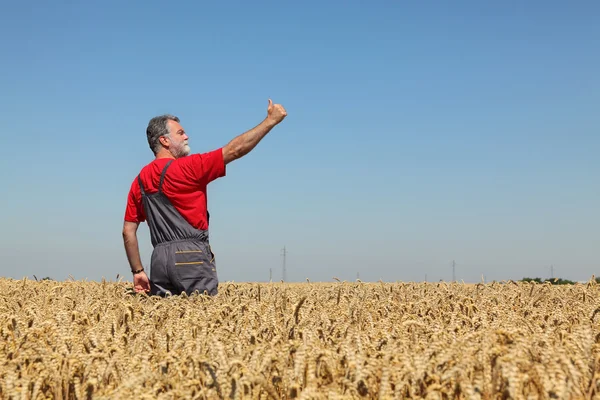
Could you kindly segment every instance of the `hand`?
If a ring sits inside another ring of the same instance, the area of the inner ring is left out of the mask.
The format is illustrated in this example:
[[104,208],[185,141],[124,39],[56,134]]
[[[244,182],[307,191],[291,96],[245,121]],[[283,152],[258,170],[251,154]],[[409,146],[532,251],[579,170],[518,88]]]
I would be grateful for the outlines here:
[[133,275],[134,287],[135,292],[138,293],[149,293],[150,291],[150,285],[149,280],[145,272],[140,272],[140,273]]
[[276,124],[280,123],[287,115],[287,113],[283,106],[279,104],[273,104],[272,100],[270,98],[267,113],[268,113],[267,118]]

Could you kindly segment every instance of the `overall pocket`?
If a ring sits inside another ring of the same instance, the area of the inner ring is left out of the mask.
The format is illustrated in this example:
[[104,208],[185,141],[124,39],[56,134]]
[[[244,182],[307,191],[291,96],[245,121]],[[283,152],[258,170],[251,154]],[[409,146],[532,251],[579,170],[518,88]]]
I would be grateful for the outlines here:
[[178,244],[172,251],[173,261],[173,272],[180,284],[186,288],[190,285],[195,285],[200,282],[204,282],[214,278],[216,271],[212,261],[213,256],[209,246],[204,243],[184,242]]
[[205,266],[207,263],[206,256],[204,250],[198,249],[177,249],[174,253],[174,271],[179,280],[193,279],[202,276],[204,273]]
[[200,265],[204,264],[206,257],[202,250],[176,250],[174,254],[175,265],[176,267],[192,265]]

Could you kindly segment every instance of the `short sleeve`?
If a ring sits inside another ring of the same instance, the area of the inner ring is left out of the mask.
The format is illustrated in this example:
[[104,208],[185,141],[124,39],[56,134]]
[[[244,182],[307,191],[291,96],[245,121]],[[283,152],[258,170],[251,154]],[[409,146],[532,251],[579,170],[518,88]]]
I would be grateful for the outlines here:
[[130,189],[127,199],[126,209],[124,217],[125,221],[140,223],[145,221],[145,216],[143,212],[141,201],[141,192],[138,197],[135,188],[138,187],[136,181],[134,181]]
[[226,175],[226,167],[224,162],[222,149],[221,148],[202,154],[196,154],[186,157],[190,163],[189,166],[192,170],[190,172],[196,182],[202,185],[206,185],[215,180]]

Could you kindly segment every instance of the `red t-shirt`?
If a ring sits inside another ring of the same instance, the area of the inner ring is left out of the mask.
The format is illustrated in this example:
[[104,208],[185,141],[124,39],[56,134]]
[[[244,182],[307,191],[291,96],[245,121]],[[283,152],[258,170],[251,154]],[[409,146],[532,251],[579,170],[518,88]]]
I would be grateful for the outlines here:
[[[204,230],[208,229],[207,212],[207,200],[206,191],[208,183],[226,175],[226,171],[221,148],[204,154],[194,154],[174,160],[167,170],[162,187],[163,192],[182,216],[196,229]],[[162,171],[167,163],[172,158],[160,158],[152,161],[141,170],[140,175],[146,193],[157,193]],[[126,221],[142,223],[146,218],[141,198],[141,191],[136,177],[132,183],[128,196],[125,217]]]

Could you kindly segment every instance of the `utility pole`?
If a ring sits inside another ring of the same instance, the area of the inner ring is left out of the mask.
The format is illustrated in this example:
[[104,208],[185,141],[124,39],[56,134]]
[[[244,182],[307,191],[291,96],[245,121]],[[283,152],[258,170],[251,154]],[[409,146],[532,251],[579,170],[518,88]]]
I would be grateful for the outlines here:
[[456,264],[454,260],[453,259],[452,268],[452,281],[454,282],[456,280],[455,277],[455,268]]
[[286,257],[287,253],[285,245],[282,251],[283,261],[283,266],[282,270],[283,274],[283,281],[285,282],[287,281],[286,264]]
[[269,271],[270,272],[269,275],[269,282],[272,282],[272,268],[270,268]]
[[551,267],[551,279],[554,279],[554,268],[552,264]]

